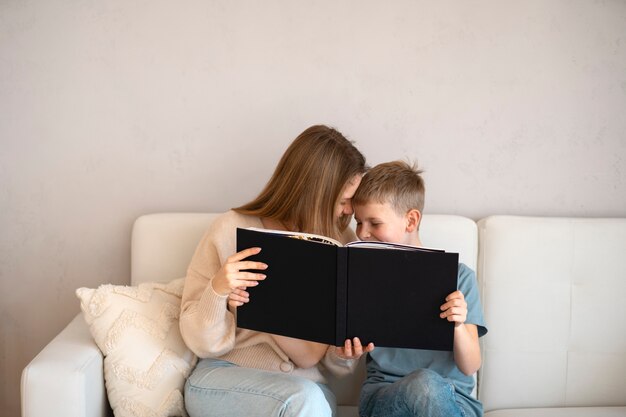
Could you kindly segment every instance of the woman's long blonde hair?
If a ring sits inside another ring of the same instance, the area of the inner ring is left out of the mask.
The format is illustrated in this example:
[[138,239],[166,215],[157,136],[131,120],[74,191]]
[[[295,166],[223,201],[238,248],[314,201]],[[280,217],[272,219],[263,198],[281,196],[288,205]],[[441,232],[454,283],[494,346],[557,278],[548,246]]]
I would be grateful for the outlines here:
[[335,129],[322,125],[316,125],[308,128],[295,139],[284,153],[269,181],[262,192],[251,202],[233,209],[239,213],[274,219],[298,231],[320,234],[338,239],[349,223],[350,217],[342,216],[337,222],[334,217],[334,210],[348,181],[366,171],[365,158],[350,141]]

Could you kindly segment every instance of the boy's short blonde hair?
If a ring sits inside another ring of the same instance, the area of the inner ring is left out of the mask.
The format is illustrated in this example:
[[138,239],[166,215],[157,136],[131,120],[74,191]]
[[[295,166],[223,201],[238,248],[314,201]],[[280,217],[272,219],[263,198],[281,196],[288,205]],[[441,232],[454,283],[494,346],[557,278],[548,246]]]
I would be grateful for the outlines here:
[[416,209],[422,213],[424,207],[425,191],[424,181],[421,175],[423,171],[418,169],[415,164],[411,165],[403,161],[393,161],[376,165],[365,174],[352,200],[353,205],[357,206],[372,202],[382,204],[389,203],[396,212],[401,215],[406,214],[409,210]]

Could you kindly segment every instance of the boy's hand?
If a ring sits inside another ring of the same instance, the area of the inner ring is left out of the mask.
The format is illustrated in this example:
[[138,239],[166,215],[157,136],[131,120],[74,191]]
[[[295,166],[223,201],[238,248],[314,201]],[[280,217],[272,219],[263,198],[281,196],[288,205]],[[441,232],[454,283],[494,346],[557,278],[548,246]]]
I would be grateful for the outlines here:
[[350,339],[346,339],[343,347],[335,347],[335,352],[340,358],[345,359],[358,359],[365,353],[371,352],[374,348],[374,343],[369,343],[364,349],[362,345],[359,338],[355,337],[352,342]]
[[455,323],[455,326],[459,326],[465,322],[467,318],[467,304],[461,291],[457,290],[446,297],[446,303],[445,303],[439,307],[443,312],[439,314],[441,318],[446,318],[447,320]]

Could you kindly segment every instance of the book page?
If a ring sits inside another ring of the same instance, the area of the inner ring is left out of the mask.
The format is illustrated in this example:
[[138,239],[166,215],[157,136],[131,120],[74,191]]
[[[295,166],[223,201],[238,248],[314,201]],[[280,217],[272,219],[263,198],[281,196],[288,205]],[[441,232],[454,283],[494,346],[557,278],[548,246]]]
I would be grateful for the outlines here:
[[437,248],[425,247],[421,247],[390,242],[372,241],[354,241],[344,245],[347,247],[368,248],[381,249],[392,249],[409,250],[413,250],[435,252],[445,252],[445,250]]
[[344,246],[342,243],[332,238],[320,235],[309,233],[291,231],[268,229],[252,227],[247,228],[247,229],[260,232],[283,235],[293,238],[303,240],[332,245],[342,247],[340,246]]

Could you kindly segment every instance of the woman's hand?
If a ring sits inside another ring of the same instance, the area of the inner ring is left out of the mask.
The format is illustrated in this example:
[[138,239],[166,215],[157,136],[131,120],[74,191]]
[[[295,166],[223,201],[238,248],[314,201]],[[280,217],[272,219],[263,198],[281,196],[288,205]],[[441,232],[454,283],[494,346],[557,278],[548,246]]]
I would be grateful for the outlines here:
[[337,356],[343,359],[358,359],[365,353],[371,352],[374,348],[374,344],[370,342],[364,349],[362,345],[359,338],[355,337],[352,342],[350,339],[346,339],[343,347],[335,347],[335,352]]
[[249,302],[249,294],[246,290],[246,287],[238,287],[231,292],[228,297],[228,305],[231,307],[239,307],[245,303]]
[[229,306],[231,302],[230,296],[234,293],[236,297],[231,301],[235,303],[243,303],[242,300],[248,298],[246,288],[258,285],[259,281],[264,280],[266,276],[263,274],[244,271],[241,270],[263,270],[267,269],[267,264],[260,262],[243,260],[248,257],[259,253],[261,248],[256,247],[243,250],[229,257],[216,274],[211,281],[213,289],[216,293],[222,296],[229,296]]
[[440,313],[440,317],[446,319],[451,322],[454,322],[456,327],[464,323],[467,318],[467,304],[461,291],[457,290],[446,297],[444,304],[440,306],[442,313]]

